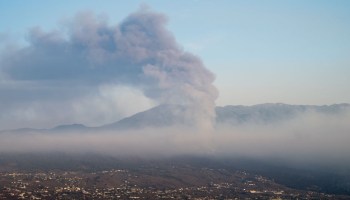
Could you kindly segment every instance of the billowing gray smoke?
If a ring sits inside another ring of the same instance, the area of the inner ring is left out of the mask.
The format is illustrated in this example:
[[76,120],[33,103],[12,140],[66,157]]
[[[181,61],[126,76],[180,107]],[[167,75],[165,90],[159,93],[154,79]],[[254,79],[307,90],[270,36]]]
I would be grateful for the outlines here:
[[213,85],[214,75],[206,69],[199,58],[183,50],[176,42],[174,37],[166,28],[167,19],[164,15],[152,12],[147,9],[142,9],[130,15],[118,25],[112,26],[107,24],[106,20],[97,17],[90,13],[84,13],[76,16],[74,20],[67,24],[64,31],[56,31],[46,32],[38,28],[31,29],[29,36],[29,45],[24,48],[17,49],[2,56],[1,69],[4,77],[11,80],[34,83],[50,86],[55,85],[65,85],[72,87],[84,85],[92,88],[98,85],[108,84],[117,85],[126,85],[138,88],[148,97],[160,104],[177,104],[189,107],[187,119],[198,126],[210,126],[215,115],[214,108],[214,102],[217,97],[217,90]]

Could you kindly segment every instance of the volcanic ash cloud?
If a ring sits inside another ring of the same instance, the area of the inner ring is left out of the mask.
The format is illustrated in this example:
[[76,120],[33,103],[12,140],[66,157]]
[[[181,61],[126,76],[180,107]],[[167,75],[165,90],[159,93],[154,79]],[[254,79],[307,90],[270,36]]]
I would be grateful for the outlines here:
[[[80,13],[72,20],[65,24],[64,29],[46,32],[37,27],[30,30],[28,38],[29,45],[3,54],[0,63],[2,72],[9,81],[18,82],[25,81],[32,84],[45,85],[52,91],[59,86],[63,92],[54,98],[72,98],[72,94],[64,91],[71,91],[72,88],[84,85],[90,88],[89,93],[99,87],[105,85],[116,85],[129,86],[141,90],[145,96],[153,100],[158,104],[173,104],[182,105],[188,108],[186,119],[197,127],[204,128],[211,128],[215,115],[214,107],[217,96],[217,89],[212,85],[215,78],[211,71],[207,70],[200,59],[192,54],[184,51],[177,43],[171,32],[166,29],[167,18],[163,15],[145,8],[131,14],[118,25],[109,25],[106,20],[91,13]],[[52,95],[42,91],[43,96]],[[81,92],[76,95],[83,95],[88,92]]]

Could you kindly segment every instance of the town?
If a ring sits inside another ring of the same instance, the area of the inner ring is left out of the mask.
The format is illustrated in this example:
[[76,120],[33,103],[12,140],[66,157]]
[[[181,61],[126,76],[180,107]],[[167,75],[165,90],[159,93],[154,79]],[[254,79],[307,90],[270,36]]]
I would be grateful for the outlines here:
[[[341,196],[329,195],[321,193],[291,189],[274,183],[274,181],[262,176],[250,174],[244,171],[237,171],[225,182],[211,182],[200,185],[200,184],[189,186],[185,183],[183,187],[174,185],[170,186],[172,177],[168,175],[170,179],[151,176],[140,171],[121,169],[113,169],[109,170],[92,172],[76,171],[62,171],[58,170],[52,171],[18,172],[20,171],[4,172],[0,172],[0,199],[31,199],[35,200],[42,199],[258,199],[345,199],[349,197]],[[200,170],[209,175],[214,171],[220,172],[224,169],[213,169],[205,168]]]

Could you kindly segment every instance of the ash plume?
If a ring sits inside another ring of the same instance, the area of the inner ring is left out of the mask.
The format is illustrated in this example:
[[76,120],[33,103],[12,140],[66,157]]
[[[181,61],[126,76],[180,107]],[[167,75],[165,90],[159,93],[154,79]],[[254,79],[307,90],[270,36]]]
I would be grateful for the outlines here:
[[[31,29],[28,36],[29,45],[14,49],[1,56],[0,69],[4,82],[27,83],[33,85],[34,102],[40,99],[53,98],[68,101],[78,94],[83,96],[92,93],[91,90],[98,90],[98,86],[109,85],[117,85],[128,86],[141,90],[145,96],[160,104],[174,104],[186,106],[188,110],[186,119],[197,127],[211,128],[215,116],[214,105],[218,94],[213,84],[215,77],[210,71],[206,69],[201,60],[196,56],[183,50],[170,31],[166,29],[167,19],[164,15],[142,8],[136,12],[131,14],[118,25],[109,25],[106,19],[96,16],[92,13],[80,13],[72,21],[68,22],[62,30],[56,30],[47,32],[38,27]],[[36,85],[46,86],[41,91],[37,91]],[[75,88],[78,92],[72,92]]]

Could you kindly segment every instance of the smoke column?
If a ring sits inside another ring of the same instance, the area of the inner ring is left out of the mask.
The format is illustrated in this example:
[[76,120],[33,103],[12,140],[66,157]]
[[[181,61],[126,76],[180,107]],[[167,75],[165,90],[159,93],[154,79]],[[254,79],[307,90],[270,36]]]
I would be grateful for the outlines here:
[[39,27],[31,29],[28,37],[29,45],[6,54],[1,61],[2,71],[9,79],[17,81],[27,81],[42,84],[50,84],[55,83],[66,84],[72,86],[82,84],[93,86],[105,84],[126,85],[138,88],[148,97],[161,104],[173,104],[185,106],[187,110],[186,119],[192,124],[202,129],[211,128],[215,113],[214,109],[217,96],[217,90],[212,84],[215,78],[213,74],[207,70],[199,58],[183,50],[177,43],[173,35],[166,28],[167,19],[164,15],[153,12],[146,8],[142,8],[136,12],[131,14],[118,25],[110,26],[106,19],[100,18],[91,13],[83,13],[79,14],[65,26],[64,30],[47,32],[43,31]]

